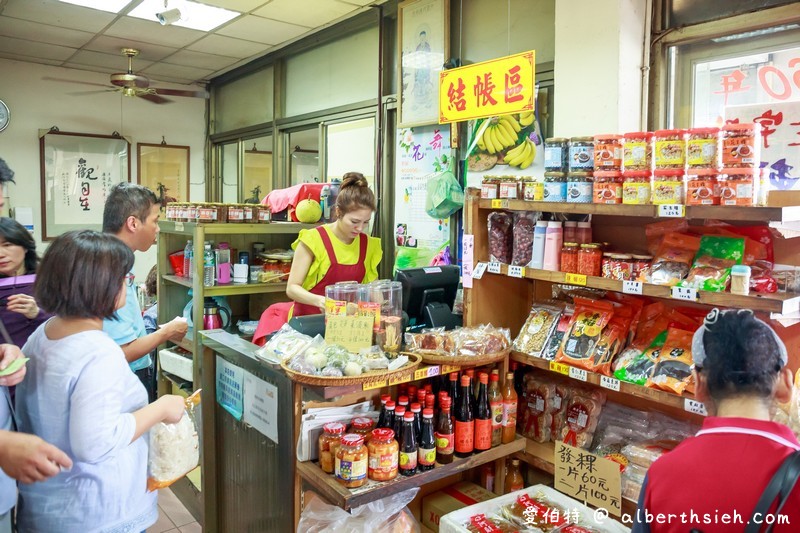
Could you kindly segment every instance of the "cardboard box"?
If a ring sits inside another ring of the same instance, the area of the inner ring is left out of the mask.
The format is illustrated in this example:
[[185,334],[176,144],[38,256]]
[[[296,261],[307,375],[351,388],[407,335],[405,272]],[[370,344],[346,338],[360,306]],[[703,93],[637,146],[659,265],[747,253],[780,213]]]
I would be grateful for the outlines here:
[[800,205],[800,190],[770,190],[767,194],[766,204],[770,207],[787,207]]
[[424,497],[422,501],[422,523],[435,532],[439,532],[439,521],[443,515],[462,508],[495,498],[497,495],[471,482],[459,482]]

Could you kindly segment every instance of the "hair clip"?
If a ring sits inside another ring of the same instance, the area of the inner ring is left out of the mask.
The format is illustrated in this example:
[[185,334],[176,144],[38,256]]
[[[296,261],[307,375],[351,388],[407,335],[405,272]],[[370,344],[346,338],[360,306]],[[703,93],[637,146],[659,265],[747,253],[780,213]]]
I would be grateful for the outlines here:
[[706,316],[704,320],[704,325],[713,325],[718,319],[720,312],[719,308],[712,308]]

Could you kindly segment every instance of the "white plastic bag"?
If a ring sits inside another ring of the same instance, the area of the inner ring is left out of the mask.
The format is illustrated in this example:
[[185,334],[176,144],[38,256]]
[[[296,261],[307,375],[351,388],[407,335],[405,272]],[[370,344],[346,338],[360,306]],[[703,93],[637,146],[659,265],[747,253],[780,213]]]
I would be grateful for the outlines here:
[[406,507],[415,497],[420,488],[414,488],[352,509],[349,513],[337,506],[326,503],[320,498],[306,493],[306,503],[296,530],[309,533],[421,533],[420,524]]
[[255,354],[259,359],[272,363],[278,363],[287,361],[304,350],[312,342],[312,338],[295,330],[287,324],[284,324],[263,347],[256,351]]
[[180,421],[175,424],[157,423],[149,432],[148,477],[147,485],[150,492],[170,485],[190,472],[199,464],[200,454],[200,398],[201,388],[186,399],[186,411]]

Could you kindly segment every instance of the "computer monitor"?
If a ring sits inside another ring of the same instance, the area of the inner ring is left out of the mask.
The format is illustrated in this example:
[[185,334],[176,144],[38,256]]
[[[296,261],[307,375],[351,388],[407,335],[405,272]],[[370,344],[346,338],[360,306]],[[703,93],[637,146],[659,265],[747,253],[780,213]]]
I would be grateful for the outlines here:
[[427,305],[431,303],[444,303],[452,310],[459,284],[460,270],[458,266],[447,265],[441,266],[398,270],[395,275],[395,280],[401,282],[402,288],[403,310],[409,315],[409,327],[414,329],[435,324],[428,324],[428,319],[425,310]]

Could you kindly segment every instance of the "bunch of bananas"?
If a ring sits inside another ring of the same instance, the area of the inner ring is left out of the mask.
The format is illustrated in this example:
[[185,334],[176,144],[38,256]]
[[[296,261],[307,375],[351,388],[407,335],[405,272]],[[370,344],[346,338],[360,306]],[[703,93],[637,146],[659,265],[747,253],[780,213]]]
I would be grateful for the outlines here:
[[536,146],[527,136],[524,141],[507,152],[504,159],[507,164],[511,166],[516,166],[522,169],[524,169],[531,165],[536,155]]
[[477,144],[479,148],[493,154],[515,145],[517,141],[517,135],[521,129],[520,123],[512,116],[508,115],[488,119],[489,123],[478,140]]
[[522,127],[528,126],[532,124],[534,120],[534,111],[527,111],[519,115],[519,122]]

